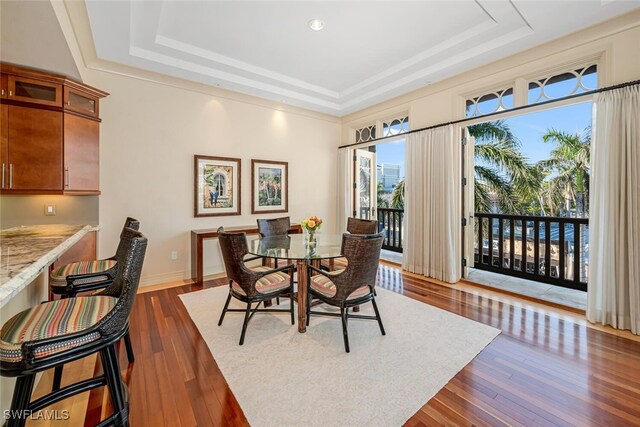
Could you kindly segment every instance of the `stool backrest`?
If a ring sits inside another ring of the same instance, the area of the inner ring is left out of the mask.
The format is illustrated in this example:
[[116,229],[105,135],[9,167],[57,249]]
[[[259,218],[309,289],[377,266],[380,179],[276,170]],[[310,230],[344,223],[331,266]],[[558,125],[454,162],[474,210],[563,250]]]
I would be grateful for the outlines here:
[[114,281],[101,295],[111,295],[110,290],[119,290],[118,300],[114,308],[98,323],[98,328],[105,336],[122,330],[126,326],[136,296],[147,246],[147,238],[141,233],[130,228],[125,228],[122,234],[121,241],[126,248],[126,252],[124,256],[118,260],[118,269]]
[[129,217],[126,218],[120,237],[120,242],[117,248],[115,256],[111,259],[115,259],[117,261],[126,253],[127,249],[127,243],[123,242],[122,237],[125,229],[139,230],[140,222],[136,219]]

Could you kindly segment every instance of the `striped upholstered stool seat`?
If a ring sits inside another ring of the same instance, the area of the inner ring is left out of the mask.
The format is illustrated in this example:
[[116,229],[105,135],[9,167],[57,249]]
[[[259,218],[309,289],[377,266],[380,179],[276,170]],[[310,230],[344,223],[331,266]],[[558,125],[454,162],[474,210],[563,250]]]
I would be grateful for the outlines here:
[[16,315],[5,323],[0,331],[0,360],[7,362],[21,362],[24,356],[22,350],[22,344],[28,342],[35,345],[32,354],[36,359],[51,355],[98,340],[101,335],[97,332],[88,331],[85,335],[77,335],[65,341],[59,341],[54,344],[44,344],[37,347],[37,341],[72,334],[76,334],[88,329],[99,321],[114,308],[118,298],[106,296],[93,296],[63,299],[44,303],[21,312]]
[[[290,275],[280,271],[265,276],[259,279],[256,283],[256,291],[265,294],[272,293],[290,286]],[[273,269],[262,265],[257,267],[251,267],[251,271],[262,272],[267,272]],[[245,295],[245,291],[234,281],[232,283],[233,289],[241,295]]]
[[[327,277],[323,275],[315,275],[310,277],[310,284],[311,288],[320,294],[328,298],[332,298],[336,293],[336,285]],[[370,290],[369,286],[365,285],[353,291],[348,297],[347,300],[352,300],[360,298],[365,296],[369,294]]]
[[74,285],[78,285],[105,281],[115,277],[115,268],[117,264],[115,260],[105,259],[107,260],[80,261],[64,265],[52,271],[50,275],[50,285],[53,287],[65,287],[67,284],[67,276],[80,276],[89,275],[88,277],[78,278],[73,281]]
[[348,265],[348,260],[344,257],[339,257],[341,258],[337,258],[333,259],[333,268],[331,268],[331,260],[322,260],[322,266],[327,268],[325,269],[332,271],[340,271],[346,269]]

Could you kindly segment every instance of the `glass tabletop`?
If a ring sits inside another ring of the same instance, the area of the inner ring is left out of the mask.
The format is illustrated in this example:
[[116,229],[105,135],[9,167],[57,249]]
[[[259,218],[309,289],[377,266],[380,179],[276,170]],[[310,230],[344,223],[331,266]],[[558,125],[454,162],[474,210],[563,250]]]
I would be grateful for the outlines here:
[[249,241],[249,253],[259,256],[281,259],[301,260],[308,259],[327,259],[341,257],[342,234],[317,234],[315,244],[307,242],[303,234],[295,234],[286,236],[258,237]]

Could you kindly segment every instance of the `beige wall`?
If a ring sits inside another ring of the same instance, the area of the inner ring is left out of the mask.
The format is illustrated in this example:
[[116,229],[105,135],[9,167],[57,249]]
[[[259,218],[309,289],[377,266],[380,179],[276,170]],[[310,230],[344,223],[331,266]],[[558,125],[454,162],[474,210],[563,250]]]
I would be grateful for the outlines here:
[[376,119],[391,116],[396,112],[409,111],[411,128],[415,129],[465,117],[464,116],[464,96],[505,87],[505,84],[513,83],[516,78],[540,76],[563,64],[589,58],[599,58],[600,85],[605,86],[640,79],[640,10],[604,23],[476,69],[349,115],[343,118],[342,137],[342,144],[351,142],[350,135],[351,130]]
[[[257,217],[276,217],[280,214],[251,215],[250,159],[289,161],[289,214],[294,223],[311,214],[326,219],[327,232],[335,227],[336,150],[340,137],[340,125],[338,120],[315,118],[310,114],[280,111],[276,109],[218,97],[198,92],[100,71],[87,70],[86,83],[111,93],[101,104],[101,137],[100,256],[113,254],[124,218],[131,215],[141,220],[141,229],[150,239],[143,272],[142,285],[172,281],[190,277],[190,229],[255,224]],[[202,218],[193,218],[193,154],[238,157],[242,159],[242,216]],[[205,244],[204,275],[220,273],[223,269],[216,240]],[[170,252],[178,251],[178,261],[171,260]]]
[[[99,225],[99,220],[99,196],[88,196],[40,195],[36,196],[16,195],[1,195],[0,200],[0,228],[7,228],[22,225],[45,224],[80,224]],[[56,216],[45,216],[45,205],[55,204]]]

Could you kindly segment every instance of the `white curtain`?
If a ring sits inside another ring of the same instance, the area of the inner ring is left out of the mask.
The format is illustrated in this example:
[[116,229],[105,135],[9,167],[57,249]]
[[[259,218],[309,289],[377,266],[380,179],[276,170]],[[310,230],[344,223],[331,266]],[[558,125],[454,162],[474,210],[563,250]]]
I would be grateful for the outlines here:
[[589,275],[587,316],[588,320],[622,329],[630,329],[635,334],[640,334],[640,86],[636,85],[597,94],[594,100],[594,123],[592,131],[591,156],[589,255]]
[[462,254],[461,227],[461,137],[460,127],[446,126],[415,133],[409,135],[406,146],[405,211],[405,229],[403,245],[403,268],[409,271],[452,283],[457,282],[461,277],[461,258]]
[[352,190],[353,184],[353,167],[352,150],[349,148],[342,148],[338,150],[338,164],[337,187],[337,232],[342,233],[346,231],[347,225],[347,218],[352,216],[352,202],[353,194]]

